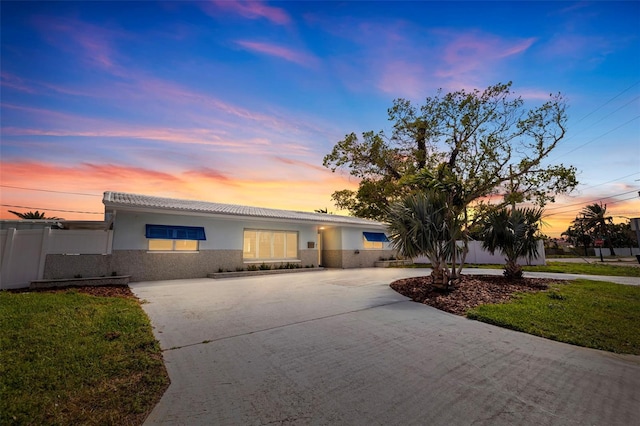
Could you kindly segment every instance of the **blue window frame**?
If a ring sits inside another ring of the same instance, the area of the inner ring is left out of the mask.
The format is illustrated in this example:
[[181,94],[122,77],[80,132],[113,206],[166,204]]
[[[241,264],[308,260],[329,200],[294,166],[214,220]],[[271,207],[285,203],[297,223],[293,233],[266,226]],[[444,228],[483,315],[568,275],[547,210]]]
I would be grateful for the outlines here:
[[206,240],[206,237],[204,227],[176,226],[160,225],[146,224],[146,230],[145,237],[151,239],[185,240],[194,240],[201,241]]
[[363,232],[364,237],[366,241],[371,242],[387,242],[389,241],[387,237],[384,233],[372,232]]

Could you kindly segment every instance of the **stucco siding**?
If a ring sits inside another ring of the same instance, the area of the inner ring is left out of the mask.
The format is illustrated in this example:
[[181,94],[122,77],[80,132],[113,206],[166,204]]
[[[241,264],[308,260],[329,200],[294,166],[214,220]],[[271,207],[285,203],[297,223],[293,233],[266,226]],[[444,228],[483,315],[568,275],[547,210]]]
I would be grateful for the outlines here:
[[151,213],[119,211],[116,216],[115,231],[113,239],[113,250],[148,250],[148,241],[145,235],[145,224],[185,226],[199,226],[205,228],[206,240],[198,242],[200,251],[211,250],[242,250],[243,244],[243,234],[245,229],[252,229],[290,231],[298,232],[298,250],[306,249],[308,241],[316,243],[316,225],[300,224],[259,220],[248,220],[236,217],[224,218],[215,218],[199,216],[188,216]]
[[322,241],[322,249],[326,251],[341,250],[342,248],[342,228],[330,227],[332,228],[326,228],[321,231]]

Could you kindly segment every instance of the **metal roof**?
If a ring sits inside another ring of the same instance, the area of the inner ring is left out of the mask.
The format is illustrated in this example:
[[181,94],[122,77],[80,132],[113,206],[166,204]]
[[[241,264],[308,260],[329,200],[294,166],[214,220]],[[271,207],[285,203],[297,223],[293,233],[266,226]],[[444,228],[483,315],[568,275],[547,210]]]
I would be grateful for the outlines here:
[[335,224],[379,227],[386,226],[383,223],[366,219],[354,217],[320,213],[284,210],[209,202],[202,201],[167,198],[136,194],[108,191],[104,192],[103,203],[106,207],[117,208],[117,207],[178,212],[187,212],[204,214],[262,218],[319,223],[320,224]]

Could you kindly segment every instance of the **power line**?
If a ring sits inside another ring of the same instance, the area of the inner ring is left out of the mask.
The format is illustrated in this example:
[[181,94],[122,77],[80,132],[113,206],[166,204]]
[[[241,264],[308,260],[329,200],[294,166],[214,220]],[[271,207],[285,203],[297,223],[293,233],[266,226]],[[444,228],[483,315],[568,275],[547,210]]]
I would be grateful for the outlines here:
[[581,133],[587,130],[614,114],[628,105],[634,102],[639,99],[640,99],[640,95],[634,98],[625,104],[594,122],[592,122],[590,126],[584,128],[565,140],[565,142],[574,138]]
[[[635,196],[633,197],[627,198],[619,200],[615,200],[613,201],[607,202],[607,205],[613,204],[625,201],[632,200],[638,198]],[[542,216],[544,217],[548,217],[551,216],[566,213],[568,213],[573,210],[569,210],[565,211],[557,212],[546,215]],[[599,200],[594,200],[597,201]],[[579,203],[582,204],[584,203]]]
[[620,92],[612,98],[608,100],[603,104],[598,107],[594,110],[584,116],[576,122],[576,124],[582,121],[588,117],[601,109],[609,103],[616,99],[620,96],[628,91],[637,85],[640,84],[640,80],[639,80],[633,84],[622,91]]
[[637,189],[634,189],[634,190],[612,195],[608,197],[604,197],[597,199],[589,201],[559,206],[554,208],[546,209],[547,210],[554,210],[563,209],[567,207],[578,205],[586,204],[598,201],[600,201],[619,196],[637,192]]
[[582,190],[589,189],[604,185],[610,183],[618,181],[625,178],[630,177],[635,175],[640,174],[640,172],[636,172],[622,177],[616,178],[606,182],[582,188]]
[[74,195],[89,196],[93,197],[102,196],[102,194],[99,195],[97,194],[80,193],[74,192],[59,191],[53,190],[39,189],[33,188],[21,187],[6,185],[0,185],[0,187],[16,189],[35,191],[52,193],[56,193]]
[[625,126],[630,123],[640,118],[640,115],[639,115],[624,123],[604,133],[577,147],[554,158],[548,161],[552,162],[562,157],[574,152],[579,149],[611,133],[620,128]]
[[38,207],[23,206],[4,204],[0,204],[0,206],[7,207],[17,208],[21,208],[40,211],[39,210],[47,211],[62,212],[71,213],[94,214],[99,214],[101,215],[105,213],[103,212],[91,212],[83,211],[67,210],[53,209]]

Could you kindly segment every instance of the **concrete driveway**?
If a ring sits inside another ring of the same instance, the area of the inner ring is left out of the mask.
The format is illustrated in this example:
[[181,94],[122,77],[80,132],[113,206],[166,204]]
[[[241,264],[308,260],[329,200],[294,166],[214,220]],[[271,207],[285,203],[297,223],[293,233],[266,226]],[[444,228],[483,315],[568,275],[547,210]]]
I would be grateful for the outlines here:
[[146,424],[201,425],[502,425],[525,424],[548,425],[636,425],[640,417],[640,357],[620,356],[551,341],[461,318],[408,300],[387,287],[394,279],[425,274],[425,270],[407,269],[335,270],[223,280],[201,279],[135,283],[130,286],[139,297],[149,302],[143,305],[154,326],[172,383],[148,419]]

